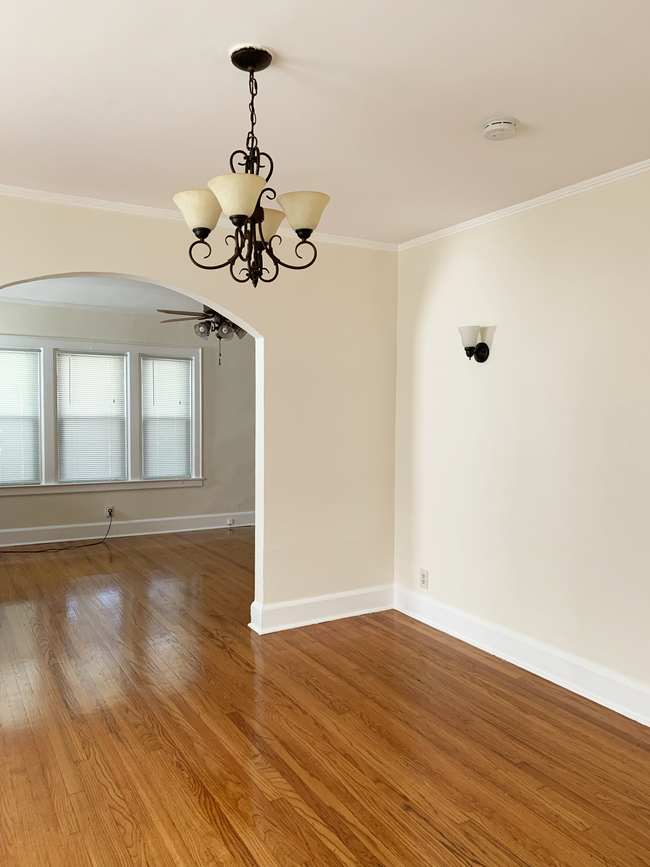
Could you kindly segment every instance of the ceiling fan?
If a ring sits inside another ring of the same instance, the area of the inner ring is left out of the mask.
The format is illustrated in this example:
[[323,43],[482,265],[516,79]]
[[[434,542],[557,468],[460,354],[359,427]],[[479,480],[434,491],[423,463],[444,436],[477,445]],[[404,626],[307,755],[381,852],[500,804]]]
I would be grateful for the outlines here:
[[221,340],[229,341],[236,335],[240,340],[248,333],[242,328],[207,306],[203,304],[203,312],[160,309],[156,312],[167,314],[175,314],[177,318],[162,320],[161,324],[173,322],[197,320],[194,325],[194,332],[202,339],[207,341],[211,333],[215,333],[219,341],[219,364],[221,364]]

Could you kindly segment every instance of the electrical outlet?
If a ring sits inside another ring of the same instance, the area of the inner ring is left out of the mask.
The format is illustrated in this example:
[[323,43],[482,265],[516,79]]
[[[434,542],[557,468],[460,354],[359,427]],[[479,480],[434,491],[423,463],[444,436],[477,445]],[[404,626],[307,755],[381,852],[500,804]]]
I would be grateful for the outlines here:
[[427,569],[420,569],[420,579],[419,584],[421,589],[428,589],[429,585],[429,575]]
[[107,506],[106,509],[106,517],[109,518],[113,517],[114,513],[114,508],[111,506]]

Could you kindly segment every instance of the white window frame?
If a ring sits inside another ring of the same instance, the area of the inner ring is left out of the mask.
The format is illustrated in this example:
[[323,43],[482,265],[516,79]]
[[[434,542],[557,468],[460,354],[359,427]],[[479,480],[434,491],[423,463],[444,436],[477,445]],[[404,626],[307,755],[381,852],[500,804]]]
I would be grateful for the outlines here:
[[[0,486],[0,496],[116,490],[185,487],[195,487],[203,485],[202,465],[202,348],[115,343],[51,338],[26,337],[13,335],[0,335],[0,348],[13,349],[40,349],[41,379],[41,456],[42,484],[30,485]],[[56,350],[79,352],[115,353],[126,355],[127,383],[127,481],[58,483],[57,437]],[[161,479],[142,479],[142,435],[141,360],[142,356],[185,358],[192,359],[191,410],[192,423],[191,478]]]

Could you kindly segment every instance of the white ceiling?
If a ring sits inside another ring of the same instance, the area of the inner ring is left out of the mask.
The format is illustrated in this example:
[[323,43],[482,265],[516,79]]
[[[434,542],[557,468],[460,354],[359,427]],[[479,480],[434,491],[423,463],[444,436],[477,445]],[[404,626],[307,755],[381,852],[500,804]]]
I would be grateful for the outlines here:
[[172,290],[150,283],[123,278],[96,276],[73,276],[39,280],[7,287],[0,292],[0,302],[16,302],[87,309],[119,310],[139,314],[155,314],[159,308],[193,311],[202,311],[202,304]]
[[[204,185],[208,178],[228,170],[229,153],[244,144],[247,127],[247,80],[229,64],[229,48],[247,42],[267,45],[278,55],[273,67],[259,75],[258,130],[261,145],[275,157],[277,190],[322,189],[333,197],[319,228],[322,232],[399,243],[650,157],[650,115],[648,111],[650,6],[647,0],[306,0],[191,0],[115,0],[99,3],[41,0],[2,3],[0,55],[0,184],[169,208],[175,191]],[[496,115],[518,116],[524,131],[514,140],[497,143],[482,139],[481,122]]]

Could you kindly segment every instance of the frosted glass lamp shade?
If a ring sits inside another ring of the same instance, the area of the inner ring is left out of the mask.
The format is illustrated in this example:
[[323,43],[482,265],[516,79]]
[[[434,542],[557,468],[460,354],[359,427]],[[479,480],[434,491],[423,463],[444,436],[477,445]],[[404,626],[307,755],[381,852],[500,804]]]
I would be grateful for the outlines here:
[[310,191],[297,191],[283,194],[277,197],[277,202],[282,208],[292,229],[301,236],[302,230],[307,230],[309,234],[317,228],[323,211],[330,200],[329,196],[323,193]]
[[264,219],[261,225],[261,229],[264,240],[268,242],[276,233],[279,227],[285,218],[285,212],[275,209],[264,208]]
[[208,185],[218,200],[226,217],[241,216],[250,217],[255,209],[260,195],[266,184],[265,179],[259,175],[243,173],[232,173],[218,176],[208,181]]
[[190,229],[204,228],[212,231],[216,226],[222,210],[220,203],[212,192],[208,189],[198,189],[196,190],[187,190],[174,195],[173,200],[181,212]]
[[480,326],[463,326],[458,329],[459,330],[464,348],[473,347],[477,345],[479,337]]

